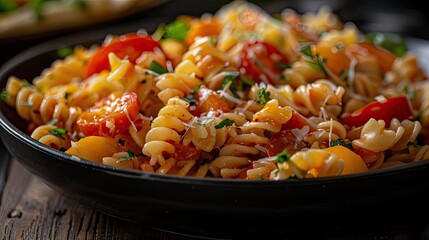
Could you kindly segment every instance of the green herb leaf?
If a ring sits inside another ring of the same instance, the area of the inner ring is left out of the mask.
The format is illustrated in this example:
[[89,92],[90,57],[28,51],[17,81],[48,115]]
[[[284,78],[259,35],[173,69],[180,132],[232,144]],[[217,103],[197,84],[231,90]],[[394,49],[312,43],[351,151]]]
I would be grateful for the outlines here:
[[239,72],[229,72],[225,73],[227,74],[224,78],[223,82],[221,83],[220,88],[223,89],[229,84],[229,89],[235,98],[239,98],[238,94],[237,93],[237,88],[235,83],[234,80],[239,74]]
[[153,34],[152,33],[152,38],[158,41],[163,38],[166,32],[165,25],[166,24],[160,24]]
[[291,155],[289,154],[287,150],[285,150],[280,153],[276,155],[276,157],[275,161],[278,163],[283,163],[290,159]]
[[15,3],[11,0],[0,0],[0,13],[7,12],[14,10],[17,8],[17,4]]
[[69,132],[65,129],[59,128],[54,128],[56,129],[49,130],[48,133],[58,137],[62,139],[65,139],[63,135],[68,133]]
[[189,94],[195,95],[201,87],[202,86],[205,84],[200,84],[195,87],[194,88],[192,92]]
[[189,27],[184,21],[177,20],[165,26],[165,33],[164,37],[167,38],[178,39],[176,40],[184,41],[184,40],[186,37],[190,28]]
[[263,180],[263,176],[261,175],[259,176],[258,176],[257,180]]
[[206,164],[210,164],[212,161],[212,160],[208,158],[205,158],[201,160],[200,165],[201,166]]
[[239,77],[243,84],[249,86],[253,86],[255,83],[256,82],[252,79],[246,76],[242,75],[239,76],[241,77]]
[[291,67],[289,63],[280,62],[276,62],[275,65],[275,67],[281,70],[284,70]]
[[120,158],[115,162],[117,163],[121,163],[121,162],[130,160],[134,158],[135,156],[134,152],[131,150],[127,150],[127,156],[125,157]]
[[0,100],[5,101],[9,96],[8,92],[6,90],[2,90],[0,93]]
[[65,58],[70,55],[74,52],[74,49],[69,47],[61,47],[57,49],[57,54],[59,58]]
[[304,44],[300,46],[300,49],[301,53],[302,53],[306,56],[310,58],[313,58],[314,57],[312,52],[311,45],[312,44]]
[[149,67],[149,71],[150,70],[159,74],[169,73],[168,72],[168,70],[155,61],[153,60],[150,65]]
[[227,118],[223,120],[218,124],[214,126],[216,127],[214,128],[218,129],[222,128],[226,126],[232,126],[235,122],[235,120],[232,120],[228,118]]
[[344,69],[341,71],[340,78],[340,79],[344,80],[348,78],[348,70]]
[[267,89],[266,88],[262,88],[260,89],[259,89],[257,93],[258,97],[258,103],[261,104],[265,104],[272,99],[270,97],[270,92],[265,90]]
[[341,145],[339,146],[343,146],[347,148],[348,148],[353,151],[353,147],[351,142],[347,141],[346,141],[343,139],[339,138],[335,140],[331,140],[329,144],[330,146],[331,147]]
[[198,102],[198,101],[193,94],[189,94],[184,98],[182,99],[187,102],[191,105],[193,105]]
[[118,140],[118,144],[121,146],[125,146],[126,141],[120,138]]
[[73,93],[67,92],[65,92],[64,97],[67,101],[68,97]]
[[374,44],[382,47],[386,49],[394,54],[399,57],[403,57],[406,53],[408,49],[404,39],[399,35],[391,33],[371,33],[366,35],[366,37],[370,42]]

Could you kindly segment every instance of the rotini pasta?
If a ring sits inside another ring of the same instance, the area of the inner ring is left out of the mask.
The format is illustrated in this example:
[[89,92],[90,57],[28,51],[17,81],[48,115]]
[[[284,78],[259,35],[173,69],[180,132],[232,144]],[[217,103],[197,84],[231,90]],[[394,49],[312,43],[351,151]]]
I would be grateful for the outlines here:
[[378,45],[351,24],[342,24],[329,8],[321,8],[318,12],[301,15],[290,9],[283,10],[277,19],[252,4],[238,0],[222,8],[214,14],[202,17],[180,16],[172,23],[161,26],[155,34],[130,33],[106,39],[103,48],[76,46],[70,56],[54,62],[30,82],[10,76],[1,98],[26,121],[32,138],[46,145],[74,156],[116,168],[124,168],[153,173],[183,176],[256,180],[278,180],[328,177],[358,173],[422,161],[429,158],[429,83],[415,55],[410,53],[400,56],[395,55],[393,50]]

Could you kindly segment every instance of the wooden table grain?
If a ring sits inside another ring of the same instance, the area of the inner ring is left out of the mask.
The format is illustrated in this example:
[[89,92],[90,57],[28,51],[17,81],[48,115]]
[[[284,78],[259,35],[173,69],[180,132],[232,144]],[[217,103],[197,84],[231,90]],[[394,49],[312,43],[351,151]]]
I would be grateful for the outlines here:
[[172,239],[191,240],[195,238],[168,233],[150,228],[137,224],[114,218],[93,210],[73,200],[67,198],[49,187],[37,177],[29,172],[17,161],[12,159],[10,163],[7,177],[0,204],[0,239],[24,239],[28,240],[47,239],[113,239],[117,240],[126,239]]

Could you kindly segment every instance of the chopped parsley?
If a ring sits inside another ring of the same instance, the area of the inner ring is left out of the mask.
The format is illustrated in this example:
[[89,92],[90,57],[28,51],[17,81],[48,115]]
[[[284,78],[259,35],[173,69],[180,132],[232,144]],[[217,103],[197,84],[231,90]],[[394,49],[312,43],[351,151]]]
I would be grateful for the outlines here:
[[65,92],[64,97],[67,101],[68,97],[73,93]]
[[344,80],[348,78],[348,72],[349,74],[348,70],[344,69],[343,69],[340,74],[340,79]]
[[222,89],[229,85],[229,89],[233,95],[234,97],[239,98],[239,97],[237,93],[237,88],[235,83],[234,80],[239,74],[238,72],[227,72],[225,77],[223,81],[220,86],[221,90]]
[[257,180],[263,180],[263,176],[261,175],[259,176],[258,176]]
[[301,53],[303,53],[305,60],[308,63],[314,68],[318,70],[323,71],[325,75],[329,75],[328,74],[326,70],[325,62],[326,60],[317,55],[314,55],[311,48],[312,45],[310,44],[302,44],[300,48]]
[[291,67],[290,64],[282,62],[276,62],[275,65],[275,67],[281,70],[284,70]]
[[216,125],[215,126],[216,129],[218,129],[228,126],[232,126],[235,122],[235,120],[232,120],[228,118],[226,118]]
[[243,85],[248,86],[253,86],[255,83],[256,82],[252,79],[243,75],[240,75],[239,79],[240,79],[243,84]]
[[115,162],[117,163],[121,163],[121,162],[130,160],[134,158],[135,156],[134,152],[132,150],[128,150],[126,151],[127,155],[128,156],[120,158]]
[[406,53],[408,49],[404,39],[399,35],[392,33],[371,33],[366,35],[367,40],[374,44],[375,45],[380,46],[391,52],[398,57],[403,57]]
[[340,138],[339,138],[335,140],[331,140],[329,144],[330,147],[337,146],[339,145],[348,148],[353,151],[353,147],[351,142],[345,140]]
[[150,70],[156,73],[161,74],[168,73],[168,70],[155,61],[154,60],[150,63],[149,70]]
[[198,101],[193,94],[188,94],[187,96],[182,99],[187,102],[191,105],[193,105],[198,102]]
[[165,32],[163,36],[165,38],[169,38],[176,39],[181,41],[185,41],[184,40],[186,37],[190,28],[185,22],[180,20],[177,20],[165,26]]
[[121,146],[125,146],[126,141],[120,138],[118,140],[118,144]]
[[289,151],[285,150],[280,153],[276,155],[276,157],[275,161],[278,163],[283,163],[289,160],[291,156],[288,152]]
[[211,159],[207,158],[205,158],[201,160],[200,165],[201,166],[206,164],[210,164],[211,163]]
[[68,133],[69,132],[65,129],[59,128],[54,128],[56,129],[52,129],[47,132],[50,134],[56,136],[62,139],[65,139],[63,135]]
[[59,58],[65,58],[73,53],[75,51],[72,48],[68,47],[61,47],[57,49],[57,54]]
[[256,101],[260,104],[265,104],[269,101],[271,100],[270,95],[271,93],[268,91],[266,91],[266,88],[262,88],[257,91],[258,99],[258,101]]
[[2,90],[0,93],[0,100],[4,101],[5,100],[9,97],[9,95],[7,91],[6,90]]

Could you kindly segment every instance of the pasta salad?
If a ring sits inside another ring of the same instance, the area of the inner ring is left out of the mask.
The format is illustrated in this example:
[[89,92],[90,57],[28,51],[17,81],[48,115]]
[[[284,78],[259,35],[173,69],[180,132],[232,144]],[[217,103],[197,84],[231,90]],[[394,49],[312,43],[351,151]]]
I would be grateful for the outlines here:
[[15,108],[20,117],[29,122],[28,132],[35,140],[78,158],[112,166],[154,173],[185,176],[254,180],[276,180],[326,177],[360,173],[428,159],[429,83],[414,54],[408,52],[404,41],[396,35],[378,33],[364,34],[351,23],[344,24],[329,8],[322,8],[317,12],[299,14],[290,9],[285,9],[277,16],[272,16],[259,7],[246,2],[237,1],[226,5],[213,14],[205,14],[200,17],[180,16],[173,22],[161,25],[151,34],[142,31],[114,36],[107,36],[104,42],[92,47],[77,46],[72,49],[59,49],[62,56],[30,83],[14,76],[10,77],[1,96],[8,105]]

